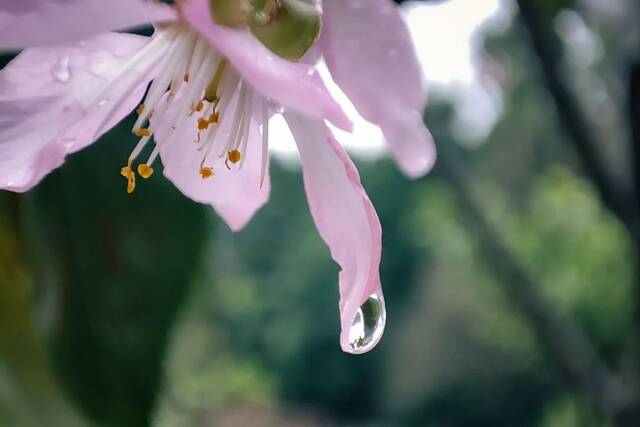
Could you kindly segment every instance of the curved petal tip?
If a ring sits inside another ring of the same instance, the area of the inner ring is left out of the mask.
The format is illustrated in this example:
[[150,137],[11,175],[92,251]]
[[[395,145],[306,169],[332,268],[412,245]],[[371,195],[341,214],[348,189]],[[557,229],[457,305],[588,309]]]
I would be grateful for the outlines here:
[[300,152],[306,193],[311,213],[320,234],[329,247],[332,258],[342,267],[339,277],[341,333],[340,344],[345,352],[357,354],[369,351],[380,341],[386,317],[379,273],[382,245],[382,230],[377,214],[360,181],[359,175],[352,161],[321,121],[310,119],[296,113],[285,113],[285,118],[293,134]]
[[379,123],[384,135],[388,142],[388,146],[394,158],[401,169],[407,176],[414,179],[423,176],[433,168],[437,156],[435,144],[429,131],[424,124],[420,115],[417,111],[413,110],[407,111],[398,111],[395,115],[386,117]]

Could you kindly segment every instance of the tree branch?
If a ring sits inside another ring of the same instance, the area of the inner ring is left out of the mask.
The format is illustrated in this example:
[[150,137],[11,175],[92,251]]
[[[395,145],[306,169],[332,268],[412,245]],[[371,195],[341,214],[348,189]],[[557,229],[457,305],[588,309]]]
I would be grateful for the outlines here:
[[591,343],[578,324],[572,319],[558,315],[550,303],[539,291],[540,287],[532,276],[509,249],[499,233],[486,218],[471,192],[470,186],[455,157],[447,147],[441,146],[438,167],[441,173],[448,179],[455,189],[459,204],[463,222],[471,233],[477,237],[479,256],[495,276],[499,284],[511,300],[529,322],[543,346],[560,367],[570,384],[582,388],[602,414],[616,420],[616,425],[629,427],[638,425],[638,419],[633,416],[626,421],[634,402],[633,395],[599,358]]
[[539,58],[542,71],[548,88],[555,102],[563,125],[575,150],[583,165],[585,171],[592,180],[605,206],[621,220],[635,241],[640,241],[640,227],[637,201],[634,195],[633,186],[626,182],[617,182],[609,171],[598,149],[598,144],[588,123],[570,90],[570,85],[565,80],[561,65],[561,45],[548,25],[539,13],[539,7],[534,0],[516,0],[520,10],[520,20],[530,35],[533,48]]
[[[628,388],[613,374],[599,356],[579,326],[571,319],[560,317],[540,293],[534,279],[509,250],[499,234],[486,219],[472,196],[464,175],[456,165],[455,158],[441,147],[439,165],[456,188],[467,226],[473,233],[479,236],[480,256],[498,278],[505,291],[533,326],[538,337],[549,353],[556,361],[571,383],[584,389],[598,409],[604,414],[611,417],[618,426],[640,426],[640,406],[634,389]],[[640,70],[632,77],[630,113],[633,132],[634,182],[618,182],[599,152],[598,143],[583,112],[571,91],[562,69],[562,46],[548,24],[539,13],[540,5],[534,0],[516,0],[520,10],[520,20],[530,36],[533,49],[539,59],[543,77],[557,107],[560,120],[587,175],[592,181],[603,203],[626,227],[640,258],[640,84]]]
[[640,204],[640,62],[636,62],[631,65],[631,70],[629,78],[629,95],[628,104],[629,120],[631,127],[631,144],[633,156],[633,166],[635,186],[635,194],[637,203]]

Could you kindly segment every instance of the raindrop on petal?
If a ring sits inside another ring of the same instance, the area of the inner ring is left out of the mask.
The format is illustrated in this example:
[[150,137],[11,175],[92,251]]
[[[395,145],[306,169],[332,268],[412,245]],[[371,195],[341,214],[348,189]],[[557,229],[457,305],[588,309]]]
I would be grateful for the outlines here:
[[54,66],[52,67],[51,72],[53,78],[60,82],[65,83],[69,82],[71,77],[71,73],[69,68],[70,58],[66,55],[58,58],[58,59]]
[[76,141],[75,137],[71,136],[64,136],[62,139],[65,149],[70,150],[75,145]]
[[383,297],[372,293],[358,310],[349,331],[349,351],[354,354],[361,354],[367,352],[377,345],[383,334],[386,322],[386,310]]

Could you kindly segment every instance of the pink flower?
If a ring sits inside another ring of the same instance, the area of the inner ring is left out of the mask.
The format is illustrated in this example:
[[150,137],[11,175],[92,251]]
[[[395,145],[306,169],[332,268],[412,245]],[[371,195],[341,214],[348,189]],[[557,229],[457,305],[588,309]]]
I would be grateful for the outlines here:
[[[248,31],[224,27],[212,21],[208,0],[183,0],[174,7],[146,0],[30,0],[0,4],[0,49],[24,49],[0,74],[0,189],[25,192],[63,163],[65,156],[88,146],[137,107],[139,115],[132,132],[140,139],[120,173],[126,178],[128,192],[134,191],[138,180],[151,177],[158,156],[164,165],[164,175],[191,199],[212,205],[233,231],[241,229],[268,199],[270,184],[268,174],[268,119],[280,109],[296,140],[303,166],[305,186],[313,218],[335,261],[341,266],[340,281],[341,345],[344,351],[361,354],[377,345],[386,322],[379,270],[381,251],[381,226],[376,213],[361,184],[357,170],[325,124],[325,120],[348,131],[352,126],[312,65],[285,60],[271,52]],[[426,99],[418,64],[405,26],[390,0],[323,0],[323,29],[319,45],[332,75],[364,118],[381,126],[396,160],[410,177],[425,174],[434,162],[434,148],[420,115]],[[152,38],[109,32],[145,23],[155,23],[156,31]],[[149,143],[153,148],[150,157],[142,162],[138,157]]]

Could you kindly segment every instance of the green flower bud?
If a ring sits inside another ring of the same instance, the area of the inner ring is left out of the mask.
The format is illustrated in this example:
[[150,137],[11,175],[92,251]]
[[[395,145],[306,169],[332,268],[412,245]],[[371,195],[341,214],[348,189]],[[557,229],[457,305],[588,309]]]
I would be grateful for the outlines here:
[[211,12],[215,22],[221,25],[229,27],[238,27],[247,26],[252,12],[251,0],[209,0]]
[[299,60],[310,48],[319,36],[321,27],[320,15],[315,7],[301,0],[209,0],[214,21],[221,25],[234,28],[248,28],[261,43],[275,54],[283,58],[291,60]]
[[258,0],[254,3],[263,3],[263,8],[255,8],[249,25],[252,32],[266,47],[276,54],[286,59],[297,60],[301,58],[315,42],[320,34],[321,24],[320,16],[315,7],[299,0]]

